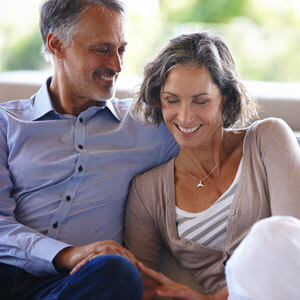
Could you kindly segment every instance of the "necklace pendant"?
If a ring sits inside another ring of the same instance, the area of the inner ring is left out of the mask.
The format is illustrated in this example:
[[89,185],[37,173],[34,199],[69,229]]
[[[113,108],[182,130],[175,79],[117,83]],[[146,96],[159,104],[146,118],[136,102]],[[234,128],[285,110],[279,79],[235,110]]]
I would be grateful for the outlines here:
[[197,186],[199,188],[200,187],[204,187],[204,184],[203,186],[202,182],[201,180]]

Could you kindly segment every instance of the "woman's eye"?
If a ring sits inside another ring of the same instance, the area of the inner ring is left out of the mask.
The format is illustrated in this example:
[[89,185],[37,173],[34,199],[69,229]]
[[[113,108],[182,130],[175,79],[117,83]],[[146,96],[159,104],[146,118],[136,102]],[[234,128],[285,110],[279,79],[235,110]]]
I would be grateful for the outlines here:
[[208,102],[208,100],[200,100],[202,101],[198,100],[194,102],[197,104],[202,105]]
[[171,104],[177,103],[180,101],[177,99],[167,98],[166,97],[165,102]]

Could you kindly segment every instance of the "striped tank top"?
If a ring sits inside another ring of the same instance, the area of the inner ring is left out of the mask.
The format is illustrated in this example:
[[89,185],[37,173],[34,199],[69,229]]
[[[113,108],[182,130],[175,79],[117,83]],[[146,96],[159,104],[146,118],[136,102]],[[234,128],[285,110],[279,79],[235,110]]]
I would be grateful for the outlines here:
[[221,248],[224,247],[226,232],[229,210],[238,184],[241,171],[242,159],[241,159],[236,176],[230,187],[226,191],[218,200],[207,209],[198,213],[187,212],[181,209],[176,206],[176,220],[178,235],[180,239],[189,239],[206,246]]

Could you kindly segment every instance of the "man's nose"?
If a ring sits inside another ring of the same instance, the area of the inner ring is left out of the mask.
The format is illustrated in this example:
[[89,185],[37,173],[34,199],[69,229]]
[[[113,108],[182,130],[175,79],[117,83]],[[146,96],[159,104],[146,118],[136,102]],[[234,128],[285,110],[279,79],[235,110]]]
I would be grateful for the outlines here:
[[118,52],[113,52],[110,57],[108,62],[107,67],[116,73],[117,73],[121,72],[122,66],[122,58]]

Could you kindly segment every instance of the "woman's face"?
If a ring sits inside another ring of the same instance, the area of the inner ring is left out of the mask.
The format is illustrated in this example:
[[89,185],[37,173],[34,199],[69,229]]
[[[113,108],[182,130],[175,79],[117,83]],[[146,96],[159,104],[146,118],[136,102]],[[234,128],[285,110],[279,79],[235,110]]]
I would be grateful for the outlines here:
[[181,65],[176,65],[169,73],[162,89],[161,96],[162,112],[164,121],[172,134],[181,147],[185,147],[192,148],[197,147],[204,148],[212,144],[215,138],[219,137],[222,130],[222,97],[217,85],[213,83],[210,75],[207,69],[203,66]]

